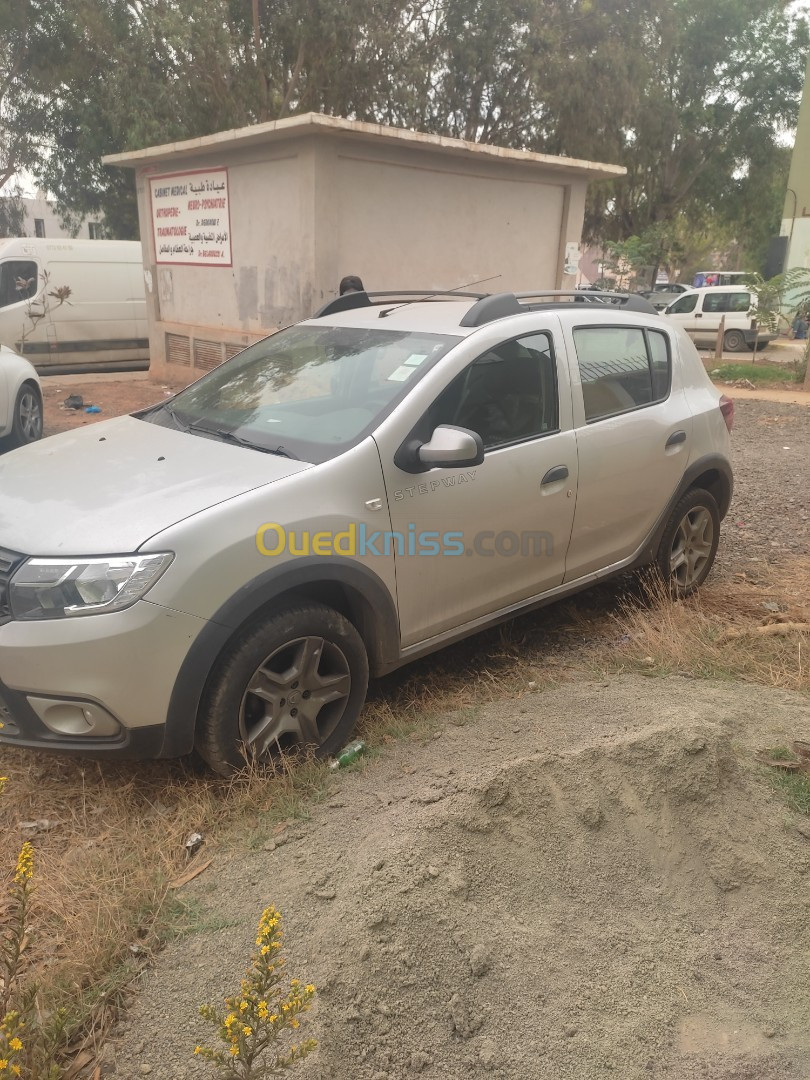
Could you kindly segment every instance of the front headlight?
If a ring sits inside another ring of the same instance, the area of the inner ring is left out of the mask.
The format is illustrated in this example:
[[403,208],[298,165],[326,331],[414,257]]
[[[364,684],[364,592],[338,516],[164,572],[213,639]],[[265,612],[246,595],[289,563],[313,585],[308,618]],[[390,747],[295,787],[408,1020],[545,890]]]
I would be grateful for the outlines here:
[[172,553],[79,559],[45,559],[33,558],[24,563],[14,575],[9,585],[9,596],[13,618],[20,620],[49,619],[119,611],[133,605],[154,584],[173,559]]

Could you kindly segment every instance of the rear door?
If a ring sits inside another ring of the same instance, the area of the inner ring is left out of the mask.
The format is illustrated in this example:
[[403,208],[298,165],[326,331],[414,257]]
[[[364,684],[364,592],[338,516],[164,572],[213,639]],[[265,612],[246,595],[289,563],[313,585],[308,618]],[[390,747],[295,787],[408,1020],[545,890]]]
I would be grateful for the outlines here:
[[645,326],[574,325],[566,334],[571,361],[579,471],[576,511],[566,567],[566,582],[619,563],[633,555],[653,528],[684,473],[689,456],[692,433],[692,421],[676,362],[676,346],[666,331]]

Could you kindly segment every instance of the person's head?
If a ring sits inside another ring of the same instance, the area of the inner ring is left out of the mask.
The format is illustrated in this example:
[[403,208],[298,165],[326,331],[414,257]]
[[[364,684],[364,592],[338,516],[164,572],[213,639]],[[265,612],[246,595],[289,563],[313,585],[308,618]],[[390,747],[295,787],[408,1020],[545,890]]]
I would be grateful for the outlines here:
[[357,275],[346,275],[341,281],[339,287],[339,295],[343,295],[349,293],[357,293],[365,291],[362,281]]

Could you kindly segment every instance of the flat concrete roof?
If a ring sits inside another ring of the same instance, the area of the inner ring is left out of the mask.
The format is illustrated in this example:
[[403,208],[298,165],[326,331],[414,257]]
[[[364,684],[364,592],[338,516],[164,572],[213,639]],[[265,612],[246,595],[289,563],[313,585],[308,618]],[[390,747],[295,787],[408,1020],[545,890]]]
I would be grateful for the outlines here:
[[626,169],[622,166],[543,154],[457,139],[378,124],[374,124],[316,113],[307,113],[279,120],[216,133],[207,136],[104,156],[103,164],[137,168],[154,163],[195,157],[205,153],[262,145],[271,145],[302,136],[327,135],[385,145],[437,151],[459,158],[499,161],[571,174],[590,179],[604,179],[626,175]]

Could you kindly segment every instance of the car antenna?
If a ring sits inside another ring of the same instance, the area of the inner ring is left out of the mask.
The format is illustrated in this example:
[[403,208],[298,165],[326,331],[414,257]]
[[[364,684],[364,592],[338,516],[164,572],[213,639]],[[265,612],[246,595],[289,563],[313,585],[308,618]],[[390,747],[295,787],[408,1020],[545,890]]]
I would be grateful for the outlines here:
[[445,292],[438,290],[434,290],[423,296],[410,299],[385,310],[381,310],[378,315],[379,318],[385,318],[393,312],[411,304],[429,300],[432,296],[439,295],[451,295],[462,290],[474,285],[491,282],[500,278],[503,274],[498,274],[485,279],[481,279],[457,286],[454,288]]

